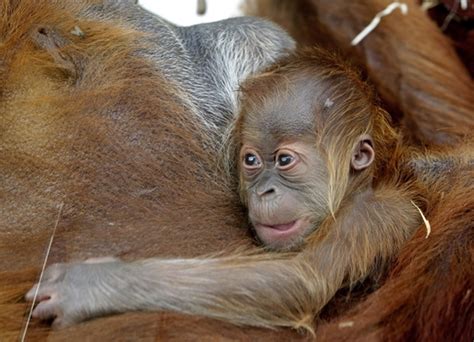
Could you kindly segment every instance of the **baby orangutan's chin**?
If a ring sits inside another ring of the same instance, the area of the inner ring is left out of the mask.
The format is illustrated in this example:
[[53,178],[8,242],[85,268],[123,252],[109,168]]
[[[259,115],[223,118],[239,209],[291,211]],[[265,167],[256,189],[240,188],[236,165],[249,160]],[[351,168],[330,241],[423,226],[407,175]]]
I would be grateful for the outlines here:
[[284,251],[290,251],[298,249],[303,243],[305,238],[312,230],[312,223],[307,219],[300,218],[284,223],[272,224],[274,223],[267,223],[253,222],[253,227],[259,239],[265,247],[273,250]]

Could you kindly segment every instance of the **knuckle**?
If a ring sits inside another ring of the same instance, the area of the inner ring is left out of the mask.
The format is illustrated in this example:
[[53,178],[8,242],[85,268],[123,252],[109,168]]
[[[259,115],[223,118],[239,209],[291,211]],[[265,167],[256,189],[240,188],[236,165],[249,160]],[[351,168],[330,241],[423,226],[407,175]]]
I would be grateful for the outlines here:
[[26,300],[31,301],[32,301],[37,290],[38,286],[38,284],[36,284],[26,293],[25,298]]

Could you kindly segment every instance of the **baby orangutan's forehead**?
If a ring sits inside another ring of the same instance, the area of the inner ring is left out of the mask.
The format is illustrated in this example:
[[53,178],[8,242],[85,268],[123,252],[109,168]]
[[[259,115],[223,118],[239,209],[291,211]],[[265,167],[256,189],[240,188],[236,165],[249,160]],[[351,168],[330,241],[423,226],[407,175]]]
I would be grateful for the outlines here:
[[316,97],[313,93],[311,87],[305,87],[296,85],[285,89],[270,89],[267,96],[257,102],[252,103],[245,112],[245,116],[243,119],[243,138],[247,141],[256,140],[268,144],[273,141],[298,139],[302,137],[315,135],[315,127],[316,111],[322,107]]

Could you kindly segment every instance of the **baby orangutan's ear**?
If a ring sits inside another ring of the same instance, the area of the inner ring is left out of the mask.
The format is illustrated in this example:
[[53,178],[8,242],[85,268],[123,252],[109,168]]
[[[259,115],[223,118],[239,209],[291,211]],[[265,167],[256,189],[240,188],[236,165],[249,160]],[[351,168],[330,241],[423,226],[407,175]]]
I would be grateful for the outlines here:
[[364,169],[371,165],[375,157],[375,152],[373,148],[373,143],[372,139],[369,135],[365,134],[360,136],[357,142],[354,147],[351,159],[351,166],[353,170],[359,171]]

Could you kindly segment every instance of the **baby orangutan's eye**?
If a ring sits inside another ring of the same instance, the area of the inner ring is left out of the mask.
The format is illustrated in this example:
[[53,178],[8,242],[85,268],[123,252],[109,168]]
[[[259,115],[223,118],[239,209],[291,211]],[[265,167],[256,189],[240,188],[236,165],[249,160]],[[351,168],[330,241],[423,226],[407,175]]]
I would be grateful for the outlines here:
[[261,167],[262,164],[260,159],[256,152],[250,151],[249,151],[244,154],[243,159],[243,167],[248,170],[255,170]]
[[277,154],[276,159],[276,167],[281,170],[288,170],[292,168],[297,163],[298,159],[297,155],[289,151],[282,151]]

